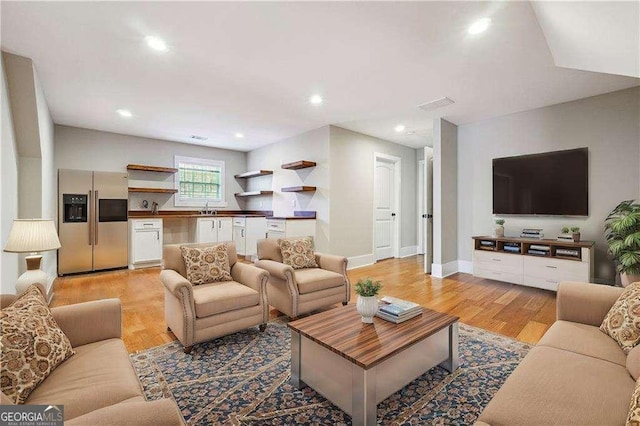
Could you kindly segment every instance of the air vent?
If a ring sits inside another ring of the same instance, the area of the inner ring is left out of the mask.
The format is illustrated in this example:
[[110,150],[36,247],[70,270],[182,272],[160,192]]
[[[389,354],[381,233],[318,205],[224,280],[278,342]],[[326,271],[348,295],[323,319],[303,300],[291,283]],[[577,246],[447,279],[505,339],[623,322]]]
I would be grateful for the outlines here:
[[417,107],[423,110],[428,111],[446,106],[454,103],[454,101],[449,98],[445,97],[432,101],[419,105]]
[[209,138],[203,136],[193,135],[191,135],[190,138],[196,140],[201,141],[205,141]]

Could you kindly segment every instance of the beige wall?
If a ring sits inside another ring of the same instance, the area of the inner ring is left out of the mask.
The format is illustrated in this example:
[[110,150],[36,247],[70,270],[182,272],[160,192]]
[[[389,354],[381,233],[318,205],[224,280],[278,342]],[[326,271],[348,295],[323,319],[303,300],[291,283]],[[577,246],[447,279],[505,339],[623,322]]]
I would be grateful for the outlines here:
[[[225,194],[228,205],[225,209],[239,209],[234,193],[243,191],[233,176],[246,170],[246,154],[241,152],[138,137],[67,126],[55,125],[55,169],[71,169],[120,172],[126,172],[126,164],[137,164],[174,167],[174,155],[187,156],[225,161],[226,186]],[[156,187],[173,187],[173,175],[168,174],[131,171],[129,186]],[[146,199],[150,206],[153,201],[159,203],[160,209],[182,209],[193,210],[199,207],[175,207],[173,195],[144,193],[146,194],[131,194],[129,208],[133,210],[142,209],[142,200]]]
[[446,270],[446,264],[457,260],[457,222],[458,202],[457,198],[458,188],[457,170],[458,146],[457,126],[443,119],[435,119],[434,124],[433,179],[433,264],[432,272],[437,276],[447,275],[451,271]]
[[[56,220],[55,174],[53,170],[54,154],[53,122],[32,61],[28,58],[2,52],[5,69],[10,113],[17,156],[17,218],[44,218]],[[57,274],[56,251],[44,252],[41,268],[49,277],[46,285],[49,290]],[[25,268],[24,255],[20,255],[18,263],[19,272],[23,272]],[[5,146],[3,133],[3,154]],[[6,143],[11,143],[10,136]],[[6,150],[11,156],[11,149]]]
[[493,227],[492,202],[492,158],[584,147],[589,147],[589,216],[583,218],[506,216],[505,233],[509,236],[518,235],[523,227],[539,227],[544,229],[545,237],[555,237],[563,226],[574,225],[581,227],[582,240],[596,240],[596,278],[603,282],[612,282],[614,278],[614,268],[606,253],[606,245],[603,234],[603,222],[608,213],[623,199],[640,199],[640,87],[625,90],[538,109],[509,115],[472,124],[460,126],[458,138],[459,146],[458,169],[459,190],[458,197],[459,208],[458,227],[458,259],[471,261],[471,235],[491,234]]
[[417,164],[416,150],[411,148],[334,126],[330,126],[330,189],[331,211],[330,215],[331,231],[331,249],[333,253],[353,258],[352,264],[360,263],[364,264],[374,262],[373,251],[374,153],[381,153],[401,158],[401,207],[400,218],[401,222],[400,249],[401,256],[415,253],[417,242],[417,207],[416,198]]
[[[4,62],[0,55],[0,66],[2,70],[2,83],[0,96],[1,100],[1,123],[2,127],[0,157],[0,191],[0,243],[4,248],[14,219],[18,217],[18,157],[10,106],[8,96],[6,78],[4,68]],[[0,266],[0,293],[7,294],[15,292],[15,281],[19,274],[19,260],[17,254],[1,251],[0,255],[1,259]]]
[[[252,151],[247,154],[247,170],[265,169],[274,171],[273,175],[256,178],[248,179],[246,183],[248,190],[256,190],[265,189],[274,191],[274,195],[249,198],[246,205],[248,209],[261,210],[273,210],[275,216],[293,216],[295,211],[316,211],[316,249],[321,252],[326,252],[330,250],[329,242],[331,237],[329,222],[329,174],[330,170],[329,153],[329,127],[325,126],[279,142]],[[286,170],[281,168],[281,164],[293,162],[300,160],[305,160],[317,162],[316,167],[297,170]],[[282,187],[298,186],[303,185],[317,187],[315,192],[292,193],[288,192],[281,192]]]

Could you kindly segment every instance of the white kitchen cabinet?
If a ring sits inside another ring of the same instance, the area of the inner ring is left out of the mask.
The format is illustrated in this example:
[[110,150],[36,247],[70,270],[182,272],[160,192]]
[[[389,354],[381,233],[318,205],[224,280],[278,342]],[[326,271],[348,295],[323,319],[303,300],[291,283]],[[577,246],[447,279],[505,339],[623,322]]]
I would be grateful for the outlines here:
[[316,219],[267,219],[267,238],[291,238],[296,237],[311,236],[315,238],[316,232]]
[[235,242],[238,255],[248,258],[252,258],[257,255],[257,240],[266,238],[266,219],[263,217],[238,217],[233,219],[233,241]]
[[213,243],[227,241],[232,241],[232,218],[227,217],[223,218],[208,218],[198,218],[196,226],[196,243]]
[[160,266],[162,261],[163,241],[163,223],[162,219],[133,219],[129,221],[129,253],[130,257],[129,262],[129,269],[135,269],[156,266]]

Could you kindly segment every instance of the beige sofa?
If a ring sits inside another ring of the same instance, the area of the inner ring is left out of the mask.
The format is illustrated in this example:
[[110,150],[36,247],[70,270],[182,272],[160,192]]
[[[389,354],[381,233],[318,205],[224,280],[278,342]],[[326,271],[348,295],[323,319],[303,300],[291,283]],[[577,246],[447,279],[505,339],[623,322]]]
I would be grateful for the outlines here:
[[630,401],[640,370],[640,346],[633,349],[627,357],[615,341],[598,329],[604,317],[622,292],[621,288],[592,284],[572,282],[562,282],[559,286],[557,296],[557,320],[533,349],[527,355],[492,399],[478,419],[477,425],[624,425],[628,414]]
[[255,266],[238,262],[235,244],[228,242],[228,252],[231,276],[233,281],[211,283],[193,286],[187,279],[186,267],[180,247],[210,247],[212,243],[194,244],[177,244],[165,245],[163,251],[164,268],[160,274],[161,281],[165,288],[165,319],[169,328],[183,345],[185,353],[190,353],[194,344],[206,341],[258,325],[261,331],[265,330],[269,314],[265,287],[268,279],[268,274]]
[[[121,338],[121,307],[119,299],[107,299],[54,308],[50,309],[57,323],[69,339],[76,353],[57,367],[29,396],[25,404],[64,405],[65,425],[180,425],[184,423],[176,404],[172,399],[164,399],[153,401],[146,401],[141,387],[125,346]],[[14,295],[3,295],[0,300],[3,309],[15,300]],[[12,400],[3,394],[1,404],[12,404]]]
[[347,274],[347,258],[340,256],[315,253],[315,258],[318,268],[312,268],[294,269],[290,266],[283,263],[283,258],[277,239],[262,239],[257,242],[257,252],[258,260],[254,261],[257,267],[266,270],[269,274],[267,289],[268,303],[279,311],[291,318],[337,303],[347,304],[350,299],[350,284]]

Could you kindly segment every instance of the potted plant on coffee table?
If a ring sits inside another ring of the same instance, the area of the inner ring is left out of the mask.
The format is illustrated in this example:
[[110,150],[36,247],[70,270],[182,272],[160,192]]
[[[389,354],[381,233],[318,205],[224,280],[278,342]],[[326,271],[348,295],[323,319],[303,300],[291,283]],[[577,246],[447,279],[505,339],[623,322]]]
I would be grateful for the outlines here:
[[634,200],[628,200],[620,203],[608,216],[605,220],[605,234],[608,246],[608,251],[614,258],[617,264],[616,268],[621,275],[621,279],[623,287],[640,280],[640,204],[634,202]]
[[378,310],[378,302],[377,295],[382,287],[381,281],[374,281],[370,278],[365,278],[358,281],[355,287],[355,290],[358,295],[356,306],[357,312],[361,315],[363,323],[373,323],[373,318]]

